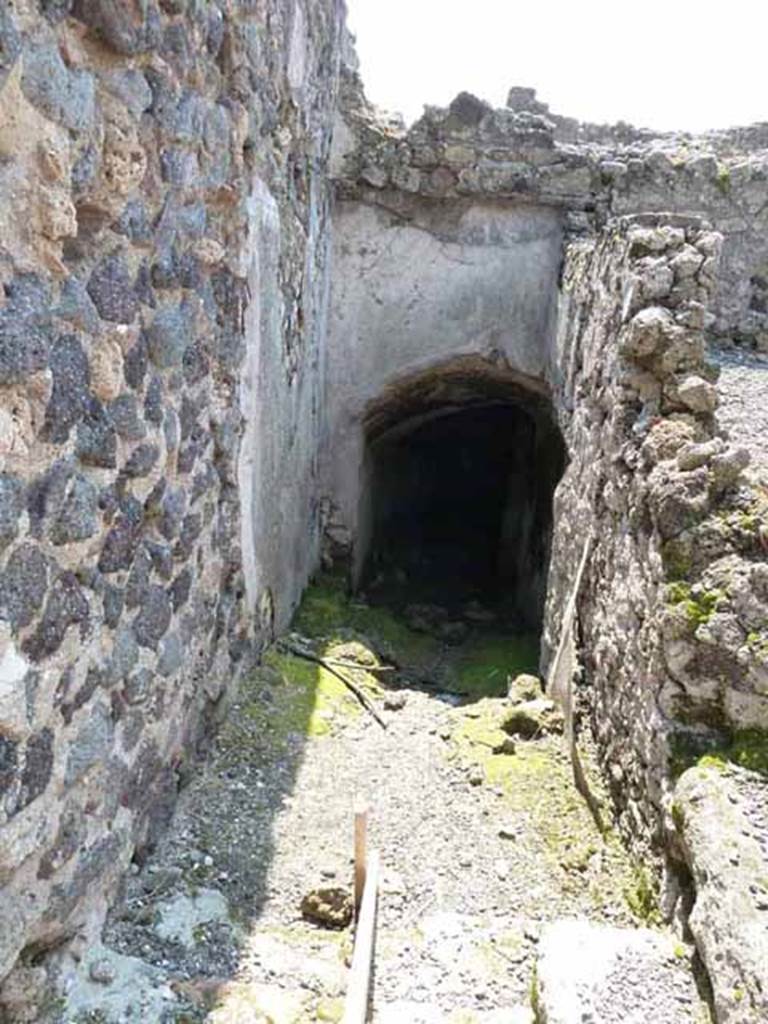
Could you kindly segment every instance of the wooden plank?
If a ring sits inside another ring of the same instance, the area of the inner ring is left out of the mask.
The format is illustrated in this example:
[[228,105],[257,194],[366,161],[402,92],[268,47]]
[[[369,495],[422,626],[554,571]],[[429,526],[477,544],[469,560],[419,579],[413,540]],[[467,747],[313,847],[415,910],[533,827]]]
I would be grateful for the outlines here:
[[342,1024],[365,1024],[367,1017],[374,949],[378,891],[379,861],[378,851],[371,851],[367,866],[365,889],[356,928],[354,952]]
[[367,840],[368,806],[366,802],[359,799],[355,802],[354,821],[354,908],[356,920],[359,914],[364,892],[366,875]]
[[573,743],[573,698],[572,691],[575,655],[574,632],[577,602],[584,574],[592,548],[594,536],[591,532],[585,541],[572,589],[562,617],[560,636],[557,651],[549,669],[546,690],[548,696],[559,703],[564,713],[566,737],[570,747]]

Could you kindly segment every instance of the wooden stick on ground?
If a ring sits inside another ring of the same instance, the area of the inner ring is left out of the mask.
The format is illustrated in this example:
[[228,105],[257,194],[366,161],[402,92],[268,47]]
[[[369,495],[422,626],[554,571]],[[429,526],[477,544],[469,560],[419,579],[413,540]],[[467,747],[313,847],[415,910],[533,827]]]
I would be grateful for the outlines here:
[[354,820],[354,899],[355,919],[359,919],[360,909],[364,893],[366,874],[368,805],[360,798],[355,803]]
[[355,696],[363,706],[374,718],[383,729],[387,730],[388,724],[379,713],[372,702],[360,687],[345,676],[327,660],[316,655],[302,647],[282,639],[278,644],[293,655],[318,664],[337,677]]
[[377,851],[372,851],[368,860],[364,895],[356,930],[354,951],[344,1015],[342,1024],[366,1024],[373,959],[378,889],[379,859]]
[[397,671],[395,667],[390,665],[365,665],[351,661],[332,658],[326,659],[329,665],[361,670],[373,674],[387,672]]

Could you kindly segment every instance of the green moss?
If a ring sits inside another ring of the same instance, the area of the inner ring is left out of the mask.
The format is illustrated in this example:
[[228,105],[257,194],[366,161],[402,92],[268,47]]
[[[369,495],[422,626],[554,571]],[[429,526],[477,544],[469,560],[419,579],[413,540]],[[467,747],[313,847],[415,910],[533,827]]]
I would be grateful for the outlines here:
[[684,812],[681,806],[677,801],[673,801],[671,808],[671,815],[678,832],[682,833],[685,821]]
[[676,605],[683,605],[686,617],[689,624],[694,630],[709,620],[720,602],[726,599],[726,595],[724,591],[717,589],[696,591],[686,582],[678,580],[668,584],[666,590],[666,599],[669,604]]
[[537,844],[538,855],[557,879],[562,891],[578,896],[585,894],[598,911],[622,901],[624,888],[634,883],[631,863],[617,836],[609,833],[601,836],[587,805],[573,785],[572,767],[560,737],[549,736],[536,741],[517,741],[514,754],[495,753],[504,734],[499,725],[506,711],[498,700],[488,699],[457,709],[448,755],[471,772],[481,771],[483,781],[500,793],[499,814],[523,815]]
[[636,865],[634,869],[631,883],[625,887],[624,893],[627,904],[634,915],[644,923],[657,925],[662,921],[658,901],[658,887],[653,873],[644,865]]
[[677,581],[667,585],[666,596],[667,603],[672,604],[678,604],[689,599],[691,589],[690,584],[682,581]]
[[324,997],[319,1001],[316,1012],[316,1018],[318,1022],[329,1022],[333,1024],[342,1020],[344,1013],[344,1001],[339,998]]
[[730,193],[731,185],[731,180],[730,169],[724,165],[719,166],[716,181],[717,187],[723,195],[727,195]]
[[712,615],[717,609],[718,605],[727,599],[725,592],[719,589],[711,589],[691,598],[686,604],[686,612],[691,622],[697,626],[708,622]]
[[[336,722],[343,718],[360,714],[362,709],[357,699],[335,674],[314,663],[273,648],[266,652],[262,668],[256,670],[241,686],[238,696],[236,712],[228,717],[221,730],[217,741],[223,753],[237,761],[251,757],[261,758],[266,750],[278,753],[290,745],[296,737],[322,737],[332,733]],[[374,701],[384,695],[376,678],[361,667],[354,670],[354,680]],[[268,687],[269,699],[265,699],[264,687]]]
[[307,588],[293,621],[293,628],[303,634],[313,637],[324,637],[329,640],[347,637],[352,630],[367,635],[385,655],[403,664],[422,661],[437,654],[439,644],[433,636],[412,631],[388,609],[364,604],[355,600],[348,594],[345,583],[337,577],[323,575]]
[[746,642],[749,649],[761,658],[768,658],[768,631],[752,631],[747,635]]
[[682,733],[671,736],[669,744],[669,764],[672,777],[677,778],[687,769],[695,765],[722,770],[731,764],[768,776],[768,732],[757,729],[736,730],[728,740],[711,734],[706,736]]
[[[338,676],[323,667],[295,656],[271,650],[264,658],[264,663],[280,671],[285,683],[284,700],[279,702],[277,708],[265,708],[262,703],[248,706],[245,712],[260,720],[266,714],[275,733],[282,736],[292,732],[312,736],[323,736],[331,732],[334,717],[356,715],[361,712],[361,705]],[[381,689],[376,679],[362,669],[356,669],[356,681],[373,697],[381,696]]]
[[756,729],[746,729],[736,732],[731,745],[727,752],[728,760],[745,768],[768,776],[768,732]]
[[459,655],[457,679],[454,688],[458,692],[474,697],[495,696],[505,696],[509,679],[521,673],[536,673],[538,663],[538,641],[534,635],[481,634],[467,643]]

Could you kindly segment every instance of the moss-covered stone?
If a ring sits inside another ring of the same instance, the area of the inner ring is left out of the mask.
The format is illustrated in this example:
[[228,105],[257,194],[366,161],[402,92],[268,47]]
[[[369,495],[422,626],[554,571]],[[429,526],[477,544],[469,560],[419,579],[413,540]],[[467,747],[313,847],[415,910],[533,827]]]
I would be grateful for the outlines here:
[[645,865],[636,864],[633,871],[631,881],[625,888],[624,892],[627,903],[635,916],[640,920],[652,925],[661,925],[662,918],[659,906],[658,882],[655,876]]
[[666,597],[667,603],[675,605],[682,604],[684,609],[687,621],[692,630],[708,622],[721,603],[727,600],[727,596],[723,590],[714,588],[709,590],[694,586],[682,581],[675,581],[667,586]]
[[676,733],[669,740],[669,764],[672,777],[677,778],[686,770],[695,765],[723,770],[729,765],[735,765],[768,776],[768,733],[758,729],[743,729],[732,733],[729,737],[715,733]]
[[520,704],[513,707],[505,713],[502,722],[502,727],[507,734],[521,737],[525,739],[530,739],[550,733],[562,733],[564,726],[563,714],[553,701],[540,697]]
[[[550,736],[538,740],[517,742],[513,756],[499,752],[499,737],[505,735],[500,725],[509,709],[504,701],[484,699],[455,711],[455,724],[447,754],[470,772],[479,771],[487,785],[495,787],[501,794],[499,813],[525,813],[530,828],[542,844],[542,853],[556,870],[564,872],[563,888],[574,893],[587,891],[596,910],[623,900],[636,917],[638,912],[626,897],[637,889],[635,869],[617,835],[611,831],[601,834],[585,802],[574,787],[571,764],[560,737]],[[592,862],[596,871],[586,871]]]
[[522,673],[533,673],[537,670],[539,652],[537,638],[529,634],[518,635],[495,633],[483,633],[472,638],[463,646],[458,658],[458,670],[455,688],[458,692],[477,697],[506,695],[510,680]]
[[339,641],[349,639],[351,630],[367,635],[383,656],[401,663],[420,662],[436,654],[439,647],[438,642],[433,636],[412,631],[388,609],[369,605],[350,596],[343,580],[336,576],[326,575],[319,578],[306,590],[293,622],[294,629],[305,635]]

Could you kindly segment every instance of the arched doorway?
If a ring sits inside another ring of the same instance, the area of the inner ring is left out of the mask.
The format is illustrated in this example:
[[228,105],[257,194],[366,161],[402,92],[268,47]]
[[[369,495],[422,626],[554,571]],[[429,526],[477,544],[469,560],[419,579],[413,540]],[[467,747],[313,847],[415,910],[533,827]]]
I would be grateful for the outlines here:
[[496,609],[510,629],[540,631],[547,577],[552,523],[552,495],[565,466],[565,450],[545,384],[478,357],[463,357],[394,384],[367,409],[364,421],[365,444],[364,477],[359,512],[355,564],[356,583],[373,599],[395,604],[409,602],[437,603],[452,609],[473,602]]

